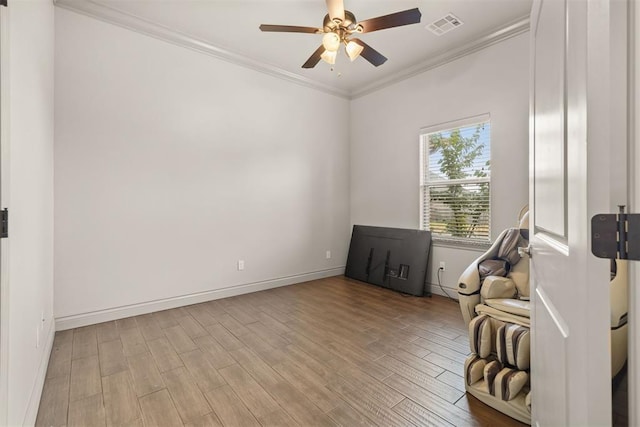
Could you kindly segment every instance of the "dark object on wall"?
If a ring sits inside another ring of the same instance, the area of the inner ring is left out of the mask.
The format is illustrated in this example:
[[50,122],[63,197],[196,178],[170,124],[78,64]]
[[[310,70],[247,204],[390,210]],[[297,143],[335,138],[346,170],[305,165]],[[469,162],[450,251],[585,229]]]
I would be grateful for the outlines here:
[[0,238],[7,238],[8,236],[8,226],[9,220],[8,215],[8,210],[9,209],[5,208],[0,211]]
[[601,258],[629,260],[640,260],[640,213],[625,213],[625,205],[619,205],[619,214],[598,214],[592,217],[591,222],[591,252],[597,257]]
[[430,231],[378,227],[355,225],[353,229],[346,267],[345,276],[412,295],[423,296],[431,243],[431,236]]

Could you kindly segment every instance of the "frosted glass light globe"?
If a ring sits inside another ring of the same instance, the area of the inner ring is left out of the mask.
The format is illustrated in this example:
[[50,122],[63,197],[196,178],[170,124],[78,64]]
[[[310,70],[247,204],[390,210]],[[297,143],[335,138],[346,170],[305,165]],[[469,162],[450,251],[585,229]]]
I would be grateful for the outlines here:
[[324,47],[327,51],[335,52],[339,49],[340,45],[340,38],[337,34],[333,32],[328,32],[330,33],[327,33],[323,36],[322,43]]
[[336,60],[337,53],[338,52],[325,50],[321,55],[321,59],[331,65],[334,65]]
[[346,46],[346,52],[351,61],[354,61],[361,53],[364,49],[364,47],[360,45],[353,41],[349,41],[347,45]]

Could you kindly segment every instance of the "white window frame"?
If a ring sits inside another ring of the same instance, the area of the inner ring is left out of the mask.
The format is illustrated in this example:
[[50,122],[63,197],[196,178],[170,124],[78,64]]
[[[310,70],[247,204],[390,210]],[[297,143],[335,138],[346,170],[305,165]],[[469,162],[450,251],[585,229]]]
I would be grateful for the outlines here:
[[[491,236],[492,208],[493,210],[492,195],[491,173],[487,178],[468,178],[456,180],[437,180],[427,181],[426,177],[429,176],[429,155],[423,151],[429,146],[428,135],[434,133],[452,130],[458,128],[487,123],[491,124],[491,118],[489,113],[479,115],[437,124],[421,128],[419,140],[420,148],[420,185],[419,189],[420,211],[420,221],[419,228],[423,230],[429,230],[428,225],[425,225],[425,215],[428,216],[430,212],[425,212],[425,200],[423,200],[425,187],[443,185],[470,184],[489,183],[489,201],[488,232],[487,241],[483,240],[468,238],[448,237],[436,235],[432,235],[433,242],[439,246],[466,247],[476,247],[487,248],[492,244]],[[491,160],[492,144],[492,139],[490,133],[489,144],[489,157]]]

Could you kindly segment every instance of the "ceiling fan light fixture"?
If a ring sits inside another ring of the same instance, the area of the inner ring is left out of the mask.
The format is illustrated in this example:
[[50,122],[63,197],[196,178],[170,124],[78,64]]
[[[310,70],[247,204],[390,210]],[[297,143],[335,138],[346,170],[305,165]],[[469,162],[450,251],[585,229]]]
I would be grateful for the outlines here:
[[353,41],[349,41],[346,45],[345,51],[352,62],[361,54],[364,48],[364,47],[357,43]]
[[[329,13],[324,16],[322,28],[301,26],[263,24],[258,27],[264,32],[279,32],[294,33],[323,34],[322,43],[302,65],[303,70],[315,67],[322,60],[334,66],[336,60],[337,52],[343,43],[345,47],[345,52],[352,62],[360,56],[374,66],[378,67],[386,62],[387,58],[359,38],[349,39],[357,34],[368,33],[381,30],[419,23],[422,15],[418,7],[373,18],[358,22],[352,12],[344,9],[344,0],[326,0],[327,9]],[[451,15],[450,25],[461,24],[459,20]]]
[[323,36],[322,43],[326,51],[335,52],[339,49],[340,45],[340,37],[334,32],[328,32]]
[[335,64],[337,53],[338,52],[334,51],[325,50],[321,55],[321,59],[328,63],[328,64],[333,65]]

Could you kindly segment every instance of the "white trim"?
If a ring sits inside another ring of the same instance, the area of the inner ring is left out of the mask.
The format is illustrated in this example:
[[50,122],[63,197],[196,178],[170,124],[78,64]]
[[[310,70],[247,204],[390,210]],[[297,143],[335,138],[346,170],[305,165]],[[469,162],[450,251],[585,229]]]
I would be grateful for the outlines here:
[[[448,286],[442,285],[442,290],[437,283],[435,284],[427,282],[427,284],[429,287],[429,292],[433,295],[437,295],[449,298],[458,302],[459,298],[457,288],[453,288]],[[442,291],[445,290],[446,294]]]
[[215,57],[222,60],[295,83],[304,86],[347,99],[354,99],[376,91],[429,70],[476,52],[492,45],[529,31],[529,20],[528,16],[509,23],[503,27],[458,48],[449,50],[413,66],[350,91],[339,89],[263,62],[252,59],[244,55],[214,45],[210,43],[168,27],[162,26],[135,15],[101,3],[97,0],[53,0],[56,6],[88,16],[189,49]]
[[424,186],[430,186],[428,187],[436,186],[459,185],[463,185],[467,184],[468,185],[486,183],[491,183],[490,177],[477,178],[473,178],[453,179],[449,180],[445,179],[439,179],[429,180],[428,184],[424,184]]
[[538,296],[539,301],[543,304],[547,313],[555,324],[558,330],[562,334],[562,338],[567,339],[569,336],[569,327],[565,321],[562,317],[560,313],[547,295],[542,288],[536,287],[535,291]]
[[485,252],[493,245],[493,241],[489,241],[485,242],[472,240],[461,240],[463,239],[458,240],[442,238],[436,236],[432,236],[432,243],[433,247],[442,247],[455,249],[460,250],[464,250],[476,252],[481,254]]
[[[477,115],[431,125],[421,128],[419,137],[420,141],[420,200],[420,229],[430,231],[431,206],[429,201],[431,197],[431,187],[447,187],[457,185],[489,184],[489,192],[488,229],[486,239],[478,237],[455,237],[432,233],[433,240],[446,241],[449,245],[476,246],[488,248],[491,244],[491,213],[492,209],[491,188],[491,177],[487,176],[482,178],[470,177],[459,179],[431,179],[430,166],[431,145],[429,136],[440,132],[456,130],[462,128],[468,128],[474,125],[491,125],[491,116],[489,112]],[[491,138],[489,134],[489,159],[491,159]]]
[[439,132],[446,130],[451,130],[456,128],[469,126],[479,124],[483,124],[491,121],[491,116],[489,112],[481,114],[456,120],[435,124],[424,127],[420,129],[421,136],[428,134]]
[[[628,73],[629,136],[630,146],[630,182],[629,182],[631,206],[630,212],[640,212],[640,156],[640,66],[638,62],[640,58],[640,8],[635,1],[629,1],[629,8],[628,36],[629,44]],[[628,321],[629,327],[628,338],[628,401],[629,421],[628,425],[635,426],[640,424],[640,409],[637,404],[640,394],[640,340],[639,336],[640,330],[640,292],[638,288],[640,284],[640,266],[638,262],[631,262],[630,267],[629,300]]]
[[350,97],[348,92],[310,79],[269,64],[255,60],[243,55],[214,45],[206,41],[178,31],[174,29],[157,24],[130,13],[122,11],[112,7],[101,4],[97,1],[91,0],[76,1],[72,0],[53,0],[56,6],[66,9],[158,39],[179,46],[192,50],[241,66],[311,88],[333,95],[347,99]]
[[305,282],[344,274],[345,266],[334,268],[250,283],[202,292],[163,299],[90,312],[62,317],[56,317],[55,322],[58,331],[95,324],[158,311],[224,298]]
[[55,323],[51,322],[48,333],[47,332],[46,346],[41,355],[41,359],[37,375],[31,392],[27,410],[22,425],[25,426],[30,426],[35,425],[44,386],[49,361],[55,336]]
[[[9,29],[8,8],[0,7],[0,123],[0,201],[1,207],[8,206],[9,194],[9,90]],[[8,252],[9,248],[8,239],[1,239],[0,244],[0,425],[6,425],[8,420],[8,378],[9,330],[9,261]]]
[[351,95],[351,99],[355,99],[385,88],[392,85],[427,71],[438,67],[476,52],[493,45],[524,33],[529,30],[529,17],[527,16],[513,22],[498,30],[477,39],[456,49],[449,50],[443,53],[411,67],[387,77],[378,80],[361,88],[352,91]]
[[568,244],[560,241],[555,237],[556,235],[548,232],[544,230],[540,229],[535,231],[536,235],[536,238],[543,242],[550,247],[554,249],[563,256],[568,257],[569,255],[569,248]]

